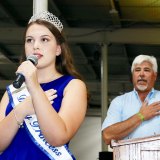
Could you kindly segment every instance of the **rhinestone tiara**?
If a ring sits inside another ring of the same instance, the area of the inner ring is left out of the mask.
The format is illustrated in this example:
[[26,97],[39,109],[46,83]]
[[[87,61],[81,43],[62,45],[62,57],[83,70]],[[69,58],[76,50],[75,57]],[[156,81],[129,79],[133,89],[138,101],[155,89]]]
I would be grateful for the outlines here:
[[51,13],[47,11],[43,11],[43,12],[38,13],[32,16],[28,23],[28,24],[35,21],[39,19],[42,20],[46,21],[52,24],[61,32],[63,28],[63,24],[61,22],[58,18],[59,17],[57,17]]

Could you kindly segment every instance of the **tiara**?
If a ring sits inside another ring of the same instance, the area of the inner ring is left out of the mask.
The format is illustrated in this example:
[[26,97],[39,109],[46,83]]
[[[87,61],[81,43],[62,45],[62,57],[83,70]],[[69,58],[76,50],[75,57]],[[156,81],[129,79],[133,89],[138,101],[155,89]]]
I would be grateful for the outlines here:
[[63,28],[63,24],[61,22],[58,18],[59,17],[57,17],[51,13],[47,11],[42,11],[44,12],[38,13],[32,16],[28,23],[28,24],[35,21],[39,19],[42,20],[46,21],[52,24],[61,32]]

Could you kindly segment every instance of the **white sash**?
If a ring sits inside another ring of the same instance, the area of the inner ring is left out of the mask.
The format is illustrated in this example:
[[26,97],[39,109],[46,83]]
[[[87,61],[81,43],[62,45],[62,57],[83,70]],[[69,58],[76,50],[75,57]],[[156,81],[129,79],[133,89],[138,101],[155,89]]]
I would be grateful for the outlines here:
[[[29,115],[31,116],[27,116],[24,120],[24,126],[27,132],[32,140],[51,160],[75,160],[75,158],[69,150],[67,146],[68,145],[64,145],[60,147],[55,147],[50,145],[45,139],[42,133],[41,132],[37,119],[36,115]],[[20,89],[17,89],[12,86],[14,85],[10,85],[7,87],[7,91],[11,102],[11,104],[13,108],[19,103],[23,101],[26,97],[30,95],[25,85],[25,83],[24,82]]]

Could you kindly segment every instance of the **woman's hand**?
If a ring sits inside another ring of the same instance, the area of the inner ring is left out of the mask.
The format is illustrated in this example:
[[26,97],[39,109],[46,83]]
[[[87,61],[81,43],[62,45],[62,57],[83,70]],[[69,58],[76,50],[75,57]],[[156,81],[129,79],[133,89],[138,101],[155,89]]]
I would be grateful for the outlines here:
[[29,91],[31,87],[32,88],[34,87],[32,86],[39,85],[37,75],[37,69],[33,64],[33,63],[27,60],[27,61],[22,62],[20,66],[18,68],[16,72],[17,75],[18,73],[23,75],[25,78],[25,82],[28,89]]
[[[21,117],[25,118],[28,114],[29,115],[35,114],[34,106],[33,106],[31,97],[30,96],[28,97],[22,102],[18,105],[17,106],[16,110],[18,109],[19,111],[19,115],[20,113],[24,116]],[[51,104],[53,104],[54,100],[57,96],[57,91],[53,89],[48,89],[50,90],[45,91],[45,95],[46,95]]]
[[45,92],[45,93],[47,97],[51,104],[53,104],[54,100],[57,96],[56,92],[57,94],[57,91],[53,89],[51,89],[46,91]]

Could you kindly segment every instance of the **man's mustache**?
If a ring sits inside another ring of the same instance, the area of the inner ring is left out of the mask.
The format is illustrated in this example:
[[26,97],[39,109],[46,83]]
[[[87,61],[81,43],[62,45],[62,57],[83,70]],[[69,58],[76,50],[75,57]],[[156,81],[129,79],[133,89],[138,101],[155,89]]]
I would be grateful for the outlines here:
[[147,80],[141,78],[137,80],[137,82],[144,81],[142,82],[147,82]]

